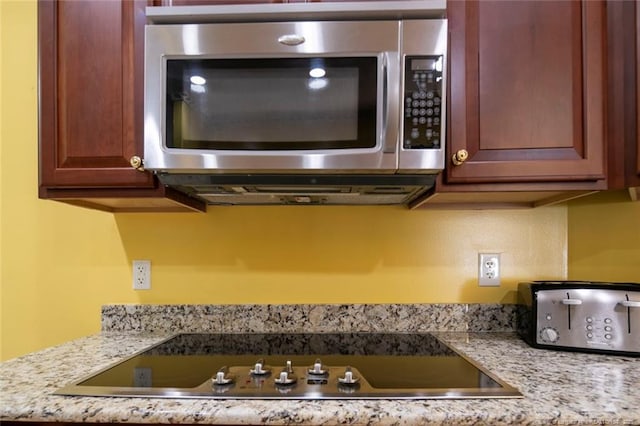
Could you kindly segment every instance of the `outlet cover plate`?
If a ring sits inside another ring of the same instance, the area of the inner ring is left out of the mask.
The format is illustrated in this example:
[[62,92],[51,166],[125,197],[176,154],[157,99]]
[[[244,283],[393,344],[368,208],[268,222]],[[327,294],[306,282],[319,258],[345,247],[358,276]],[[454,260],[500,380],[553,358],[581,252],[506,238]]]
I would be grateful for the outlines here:
[[151,264],[149,260],[133,260],[132,282],[133,288],[135,290],[149,290],[151,287]]
[[479,253],[478,260],[478,282],[479,286],[500,286],[501,272],[501,268],[500,253]]

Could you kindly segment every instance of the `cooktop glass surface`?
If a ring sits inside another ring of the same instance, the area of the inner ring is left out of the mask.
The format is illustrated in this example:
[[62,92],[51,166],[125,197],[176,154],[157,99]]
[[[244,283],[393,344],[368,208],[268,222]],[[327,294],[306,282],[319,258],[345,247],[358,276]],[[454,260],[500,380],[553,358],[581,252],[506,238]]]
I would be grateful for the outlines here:
[[268,399],[291,398],[305,399],[370,398],[418,398],[517,397],[522,396],[515,389],[456,352],[431,334],[363,333],[341,333],[337,334],[180,334],[75,384],[60,389],[57,393],[71,395],[219,398],[263,398]]

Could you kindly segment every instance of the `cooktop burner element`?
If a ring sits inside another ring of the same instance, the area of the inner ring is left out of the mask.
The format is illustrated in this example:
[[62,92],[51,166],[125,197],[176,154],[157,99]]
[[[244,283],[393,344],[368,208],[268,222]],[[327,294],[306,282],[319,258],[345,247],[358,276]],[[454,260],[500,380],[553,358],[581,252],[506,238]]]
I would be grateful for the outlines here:
[[460,354],[430,334],[365,333],[357,334],[180,334],[85,379],[56,391],[61,395],[189,398],[280,399],[416,399],[473,398],[513,398],[522,396],[518,391]]

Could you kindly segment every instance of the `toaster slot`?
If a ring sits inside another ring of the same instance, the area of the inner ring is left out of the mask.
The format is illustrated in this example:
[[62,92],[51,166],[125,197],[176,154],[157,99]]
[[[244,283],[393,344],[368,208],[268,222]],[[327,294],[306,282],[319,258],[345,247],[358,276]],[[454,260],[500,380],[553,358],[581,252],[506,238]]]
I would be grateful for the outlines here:
[[571,310],[572,306],[577,306],[582,304],[582,300],[574,298],[572,299],[569,292],[566,293],[567,298],[562,300],[562,304],[566,306],[567,308],[567,327],[570,331],[571,327],[571,316],[572,314]]

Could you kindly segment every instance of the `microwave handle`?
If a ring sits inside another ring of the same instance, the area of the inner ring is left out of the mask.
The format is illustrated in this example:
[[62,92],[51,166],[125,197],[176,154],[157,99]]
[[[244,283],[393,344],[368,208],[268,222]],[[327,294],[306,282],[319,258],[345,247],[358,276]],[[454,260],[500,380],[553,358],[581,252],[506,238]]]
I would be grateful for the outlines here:
[[388,142],[387,132],[389,119],[389,107],[388,103],[389,97],[388,93],[389,89],[388,57],[386,52],[382,57],[382,82],[383,86],[382,91],[382,129],[380,137],[383,148],[383,153],[395,153],[397,144]]
[[398,102],[401,76],[399,52],[389,51],[381,54],[382,92],[381,96],[382,106],[382,110],[380,142],[383,154],[395,154],[399,152],[399,145],[398,141],[399,133],[399,117],[402,110],[403,104]]

